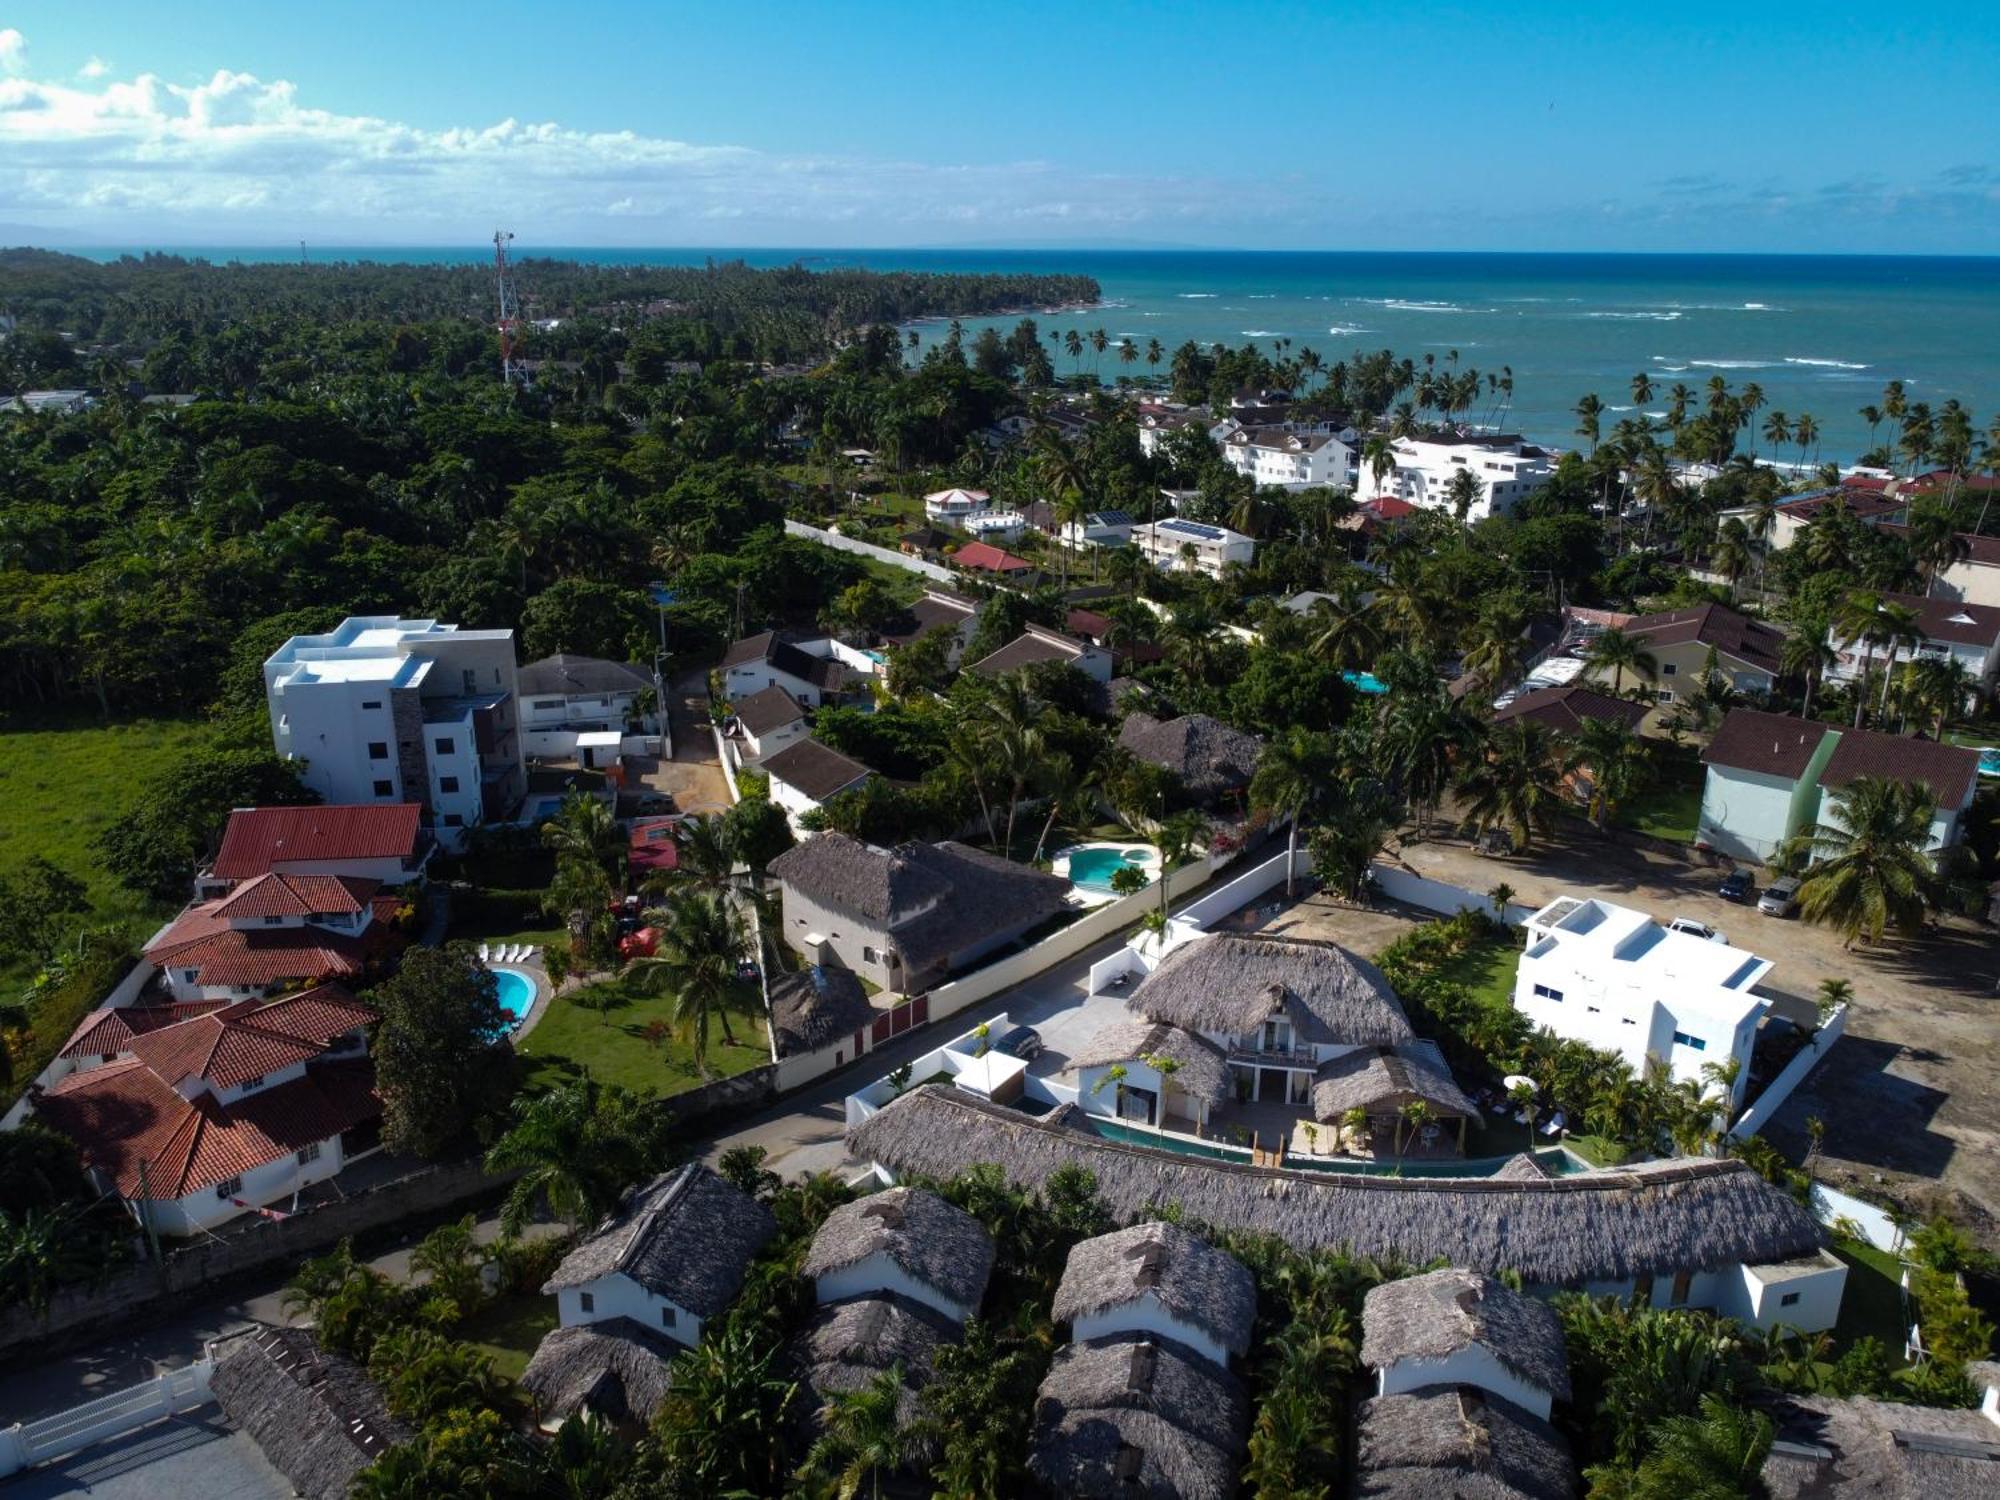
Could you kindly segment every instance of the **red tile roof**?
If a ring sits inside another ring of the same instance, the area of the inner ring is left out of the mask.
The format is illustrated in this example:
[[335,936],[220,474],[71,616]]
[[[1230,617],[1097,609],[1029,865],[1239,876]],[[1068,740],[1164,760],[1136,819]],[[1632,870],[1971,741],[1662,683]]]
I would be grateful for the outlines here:
[[413,859],[420,840],[420,807],[416,803],[253,808],[232,812],[212,872],[221,880],[248,880],[267,873],[277,866],[381,858]]
[[1362,509],[1385,521],[1402,519],[1414,514],[1419,508],[1411,503],[1394,496],[1382,496],[1366,503]]
[[1740,707],[1729,712],[1701,757],[1707,764],[1794,780],[1804,773],[1829,728],[1825,723]]
[[974,570],[1006,573],[1031,570],[1034,565],[1027,560],[1011,554],[992,544],[975,541],[963,546],[951,559],[958,566]]
[[133,1037],[227,1007],[231,1002],[219,999],[154,1005],[135,1005],[119,1008],[101,1008],[91,1012],[80,1022],[59,1055],[64,1057],[111,1056],[128,1049]]
[[171,1086],[198,1076],[217,1089],[230,1088],[321,1055],[338,1036],[379,1019],[379,1013],[336,988],[324,986],[268,1004],[250,999],[193,1019],[135,1036],[128,1045],[135,1057]]
[[1894,603],[1908,608],[1917,615],[1920,627],[1927,639],[1989,648],[2000,640],[2000,606],[1985,605],[1915,594],[1884,593],[1877,596],[1883,603]]
[[327,1063],[310,1069],[304,1077],[251,1095],[226,1106],[207,1093],[194,1101],[185,1100],[144,1063],[136,1058],[73,1074],[39,1096],[36,1110],[76,1142],[86,1162],[107,1172],[125,1198],[180,1199],[329,1139],[381,1113],[372,1063],[365,1059]]
[[1779,656],[1785,632],[1716,603],[1691,608],[1633,617],[1623,626],[1628,635],[1644,637],[1650,645],[1661,646],[1693,641],[1716,648],[1717,652],[1774,675],[1779,670]]
[[1635,733],[1649,712],[1648,706],[1579,684],[1572,683],[1524,694],[1493,713],[1494,723],[1502,723],[1524,718],[1532,719],[1562,733],[1576,733],[1589,718],[1619,721]]
[[362,911],[381,884],[378,880],[355,877],[271,872],[251,879],[214,904],[216,914],[232,919],[272,916],[306,916],[335,913],[353,914]]
[[1942,809],[1955,810],[1967,801],[1977,781],[1979,757],[1977,750],[1918,738],[1845,728],[1838,730],[1839,741],[1818,782],[1822,787],[1837,791],[1863,775],[1927,786]]
[[289,981],[310,981],[361,975],[369,961],[403,940],[378,921],[357,937],[335,933],[316,926],[234,929],[217,912],[218,902],[188,908],[167,931],[145,948],[146,958],[162,969],[195,969],[198,984],[264,988]]

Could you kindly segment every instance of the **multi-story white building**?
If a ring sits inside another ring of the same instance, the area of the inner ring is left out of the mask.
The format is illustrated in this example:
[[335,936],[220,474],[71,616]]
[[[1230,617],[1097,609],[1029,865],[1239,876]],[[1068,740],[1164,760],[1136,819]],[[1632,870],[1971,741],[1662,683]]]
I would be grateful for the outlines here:
[[[1918,595],[1886,593],[1877,596],[1882,604],[1904,607],[1915,615],[1922,639],[1898,644],[1892,652],[1895,664],[1913,660],[1956,660],[1965,670],[1976,693],[1990,692],[2000,671],[2000,606]],[[1849,681],[1881,668],[1890,658],[1890,651],[1862,640],[1845,639],[1837,630],[1828,630],[1827,643],[1836,653],[1825,674],[1830,680]]]
[[1219,578],[1225,566],[1234,563],[1247,565],[1254,560],[1256,540],[1224,527],[1177,518],[1135,525],[1131,533],[1131,542],[1157,567],[1164,571],[1195,570]]
[[1379,478],[1366,463],[1360,464],[1358,499],[1364,502],[1388,496],[1430,509],[1451,511],[1448,486],[1454,475],[1464,470],[1478,477],[1482,492],[1467,514],[1469,522],[1509,511],[1549,482],[1553,469],[1549,453],[1516,435],[1494,434],[1467,434],[1458,436],[1434,435],[1398,440],[1393,445],[1394,468]]
[[658,726],[658,685],[652,671],[637,665],[575,655],[560,654],[519,667],[520,718],[529,753],[540,756],[566,757],[575,754],[579,734],[617,730],[650,733]]
[[1596,899],[1559,897],[1526,920],[1527,947],[1518,964],[1513,1005],[1538,1026],[1623,1057],[1637,1076],[1654,1060],[1666,1066],[1672,1080],[1704,1082],[1703,1066],[1736,1061],[1739,1065],[1728,1103],[1732,1114],[1743,1098],[1758,1024],[1768,1002],[1752,991],[1773,967],[1770,961],[1727,944],[1664,928],[1645,913]]
[[264,664],[268,711],[277,754],[304,762],[303,781],[331,804],[414,802],[424,808],[441,844],[458,848],[468,828],[509,816],[525,795],[526,781],[517,717],[517,671],[512,630],[466,630],[434,620],[352,616],[331,632],[291,637]]
[[1294,491],[1322,487],[1350,488],[1354,484],[1357,458],[1353,428],[1340,432],[1298,432],[1278,428],[1260,427],[1235,430],[1222,443],[1222,458],[1238,473],[1250,478],[1255,484]]

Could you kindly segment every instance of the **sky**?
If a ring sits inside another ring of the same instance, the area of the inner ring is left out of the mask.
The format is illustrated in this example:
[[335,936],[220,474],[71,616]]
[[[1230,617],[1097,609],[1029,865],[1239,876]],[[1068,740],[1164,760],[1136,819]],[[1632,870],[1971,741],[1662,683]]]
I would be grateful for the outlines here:
[[793,247],[1068,246],[2000,254],[2000,29],[1987,5],[1713,4],[1521,0],[1495,5],[1077,3],[859,0],[830,4],[320,0],[317,4],[0,0],[0,243],[155,245],[433,245],[485,239],[502,223],[537,245]]

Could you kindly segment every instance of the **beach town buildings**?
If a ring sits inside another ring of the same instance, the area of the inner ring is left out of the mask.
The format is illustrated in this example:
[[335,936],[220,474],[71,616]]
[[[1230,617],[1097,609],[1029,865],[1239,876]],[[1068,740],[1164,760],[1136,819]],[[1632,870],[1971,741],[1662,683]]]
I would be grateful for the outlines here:
[[1395,464],[1380,475],[1365,461],[1358,466],[1356,498],[1364,503],[1383,498],[1394,498],[1427,509],[1452,512],[1449,484],[1461,472],[1471,472],[1480,482],[1480,495],[1467,512],[1467,521],[1477,521],[1495,513],[1507,514],[1548,483],[1554,471],[1550,453],[1513,434],[1440,433],[1395,440],[1390,450]]
[[811,730],[806,708],[782,685],[775,682],[730,703],[731,715],[724,744],[734,767],[755,766],[770,754],[805,737]]
[[768,778],[770,800],[785,812],[796,836],[807,833],[803,818],[840,794],[859,788],[875,774],[869,767],[807,736],[766,752],[753,768]]
[[1597,899],[1560,896],[1531,915],[1524,924],[1527,942],[1516,972],[1513,1006],[1536,1025],[1621,1056],[1638,1077],[1652,1064],[1664,1065],[1671,1080],[1708,1085],[1704,1067],[1737,1064],[1726,1098],[1731,1115],[1740,1105],[1749,1082],[1751,1052],[1768,1001],[1753,992],[1774,966],[1767,960],[1729,945],[1665,927],[1645,913]]
[[[1988,606],[2000,606],[2000,537],[1960,532],[1959,539],[1966,554],[1940,568],[1931,582],[1930,589],[1935,597]],[[1907,540],[1908,526],[1895,523],[1884,523],[1879,527],[1884,535]]]
[[719,663],[725,697],[732,702],[776,685],[785,689],[799,704],[809,709],[843,701],[879,669],[879,663],[862,651],[831,638],[806,639],[775,629],[732,642]]
[[1198,571],[1218,579],[1228,564],[1250,564],[1255,558],[1256,540],[1225,527],[1175,517],[1165,520],[1134,525],[1130,538],[1149,562],[1163,571]]
[[961,523],[967,518],[990,507],[991,497],[989,491],[954,487],[927,494],[924,498],[924,508],[927,519],[934,523],[945,524]]
[[581,734],[625,731],[656,732],[660,726],[658,682],[651,670],[634,664],[569,654],[558,654],[518,668],[517,681],[521,702],[521,720],[527,754],[565,759],[575,755]]
[[883,850],[841,833],[825,831],[806,840],[773,860],[768,872],[781,883],[784,940],[811,962],[845,967],[883,989],[915,994],[1000,948],[1066,909],[1070,886],[1066,880],[954,842],[910,843]]
[[1172,773],[1187,796],[1207,807],[1246,794],[1262,754],[1261,740],[1199,712],[1162,720],[1140,709],[1131,709],[1121,722],[1116,746],[1137,759]]
[[1734,857],[1768,863],[1789,838],[1836,818],[1835,794],[1863,775],[1923,785],[1936,802],[1928,847],[1933,851],[1953,846],[1963,837],[1964,820],[1978,789],[1979,753],[1971,748],[1835,725],[1751,709],[1732,709],[1702,754],[1706,769],[1696,843]]
[[337,986],[324,985],[276,1000],[127,1007],[90,1013],[62,1051],[72,1070],[29,1099],[32,1116],[73,1140],[96,1181],[119,1196],[139,1224],[162,1236],[193,1236],[249,1212],[290,1204],[297,1194],[379,1149],[380,1104],[365,1035],[380,1014]]
[[1040,663],[1049,662],[1071,667],[1100,684],[1107,684],[1113,675],[1114,653],[1086,640],[1051,628],[1031,623],[1013,640],[977,662],[967,664],[966,670],[994,678]]
[[1589,661],[1589,644],[1607,628],[1619,628],[1655,662],[1653,675],[1646,679],[1628,668],[1622,672],[1623,687],[1648,687],[1657,706],[1648,727],[1657,727],[1672,715],[1699,679],[1713,651],[1716,669],[1734,691],[1751,696],[1769,694],[1777,680],[1785,635],[1781,629],[1716,603],[1641,615],[1571,608],[1565,616],[1566,649],[1584,663],[1577,676],[1601,684],[1618,682],[1619,672]]
[[265,661],[263,671],[274,749],[281,758],[303,762],[302,780],[328,803],[415,803],[446,848],[461,848],[467,829],[511,816],[526,794],[513,631],[465,630],[436,620],[356,615],[329,632],[291,637]]
[[1230,433],[1221,446],[1225,463],[1260,487],[1267,486],[1293,491],[1322,487],[1351,488],[1355,480],[1357,453],[1353,428],[1342,433],[1289,431],[1279,428],[1242,428]]
[[177,1001],[234,1000],[267,996],[320,980],[359,980],[406,942],[391,924],[408,899],[404,893],[368,877],[271,873],[243,882],[210,899],[195,901],[145,942],[142,952]]
[[414,803],[282,806],[236,809],[230,814],[215,858],[196,876],[194,892],[197,902],[221,898],[243,884],[267,875],[345,878],[376,882],[379,887],[393,889],[421,884],[436,846],[421,824],[421,809]]
[[1977,1409],[1948,1409],[1867,1398],[1796,1394],[1783,1396],[1769,1409],[1777,1430],[1759,1477],[1772,1500],[1817,1500],[1821,1497],[1847,1495],[1915,1500],[1992,1494],[2000,1474],[2000,1362],[1988,1360],[1967,1363],[1964,1377],[1982,1397]]
[[1852,682],[1893,663],[1899,665],[1913,660],[1954,662],[1966,673],[1968,688],[1965,706],[1970,707],[1980,695],[1991,693],[2000,675],[2000,606],[1912,594],[1882,593],[1875,596],[1883,607],[1898,606],[1914,616],[1918,638],[1888,645],[1847,638],[1831,628],[1826,641],[1835,654],[1825,673],[1830,682]]
[[[270,1464],[302,1500],[348,1500],[359,1474],[395,1447],[414,1440],[415,1429],[392,1412],[381,1389],[362,1366],[336,1352],[321,1348],[312,1329],[255,1325],[251,1331],[232,1337],[216,1356],[207,1387],[227,1425],[247,1435]],[[221,1488],[210,1487],[210,1494],[239,1493],[218,1474]]]

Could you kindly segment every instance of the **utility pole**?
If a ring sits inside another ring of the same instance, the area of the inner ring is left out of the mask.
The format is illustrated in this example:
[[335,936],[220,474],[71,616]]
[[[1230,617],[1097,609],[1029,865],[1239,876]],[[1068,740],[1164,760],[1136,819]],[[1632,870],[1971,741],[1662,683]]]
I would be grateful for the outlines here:
[[514,357],[514,342],[519,320],[518,298],[510,279],[507,252],[507,245],[514,237],[511,231],[496,230],[494,237],[498,328],[503,385],[512,385],[518,377]]

